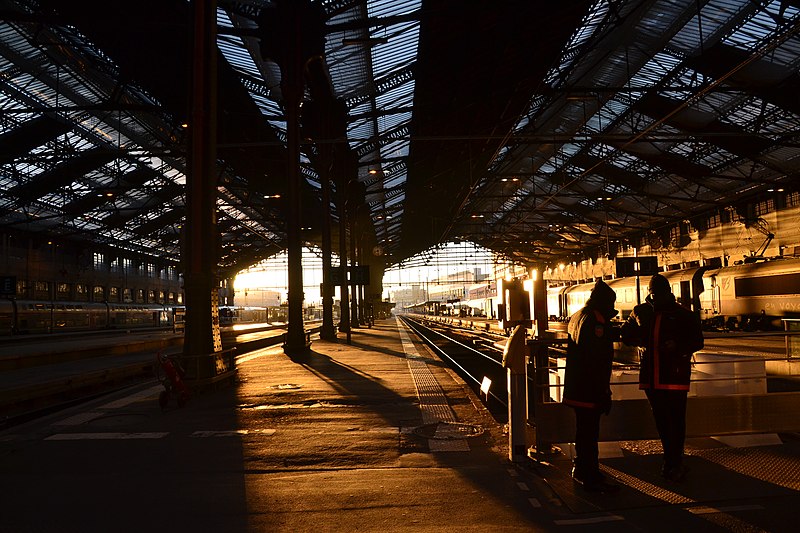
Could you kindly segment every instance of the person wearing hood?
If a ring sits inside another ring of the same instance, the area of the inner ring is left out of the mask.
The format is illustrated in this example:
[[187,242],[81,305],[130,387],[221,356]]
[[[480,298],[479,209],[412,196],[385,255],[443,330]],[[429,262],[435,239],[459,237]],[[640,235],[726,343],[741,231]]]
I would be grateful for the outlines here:
[[691,361],[693,353],[703,348],[704,341],[699,317],[675,301],[668,279],[658,273],[649,280],[647,301],[635,307],[621,328],[621,340],[627,345],[640,347],[640,371],[639,388],[644,390],[649,401],[664,452],[664,461],[662,476],[671,481],[679,481],[685,477],[686,469],[683,463],[687,396],[690,387]]
[[614,308],[616,293],[604,282],[598,279],[585,306],[571,317],[568,326],[568,336],[563,403],[574,409],[576,422],[575,455],[572,476],[585,490],[593,492],[610,492],[618,490],[619,486],[607,480],[599,470],[598,449],[600,414],[610,412],[611,402],[610,379],[614,349],[612,343],[618,339],[618,329],[612,327],[610,320],[618,313]]

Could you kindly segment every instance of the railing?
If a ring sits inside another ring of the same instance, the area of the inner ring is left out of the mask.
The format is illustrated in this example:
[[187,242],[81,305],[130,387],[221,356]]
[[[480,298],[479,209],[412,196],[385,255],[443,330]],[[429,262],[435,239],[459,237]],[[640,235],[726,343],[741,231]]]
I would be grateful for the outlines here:
[[[695,360],[690,394],[687,403],[686,436],[693,437],[790,432],[800,432],[800,392],[766,392],[766,365],[768,361],[786,361],[786,358],[727,357],[721,358],[698,353]],[[527,405],[515,405],[511,409],[526,409],[528,425],[533,429],[532,444],[538,453],[548,453],[554,443],[574,442],[575,423],[573,410],[560,402],[564,367],[557,362],[564,357],[565,339],[527,340],[526,368],[527,400]],[[638,390],[638,365],[615,366],[611,385],[613,396],[611,412],[600,421],[600,441],[610,441],[658,439],[658,435],[648,401],[642,391]],[[795,374],[780,376],[791,378],[799,377]],[[716,371],[702,372],[699,367]]]
[[188,385],[192,388],[201,388],[232,377],[236,372],[235,355],[236,347],[209,354],[195,355],[181,355],[179,359],[182,366],[185,371],[185,379]]

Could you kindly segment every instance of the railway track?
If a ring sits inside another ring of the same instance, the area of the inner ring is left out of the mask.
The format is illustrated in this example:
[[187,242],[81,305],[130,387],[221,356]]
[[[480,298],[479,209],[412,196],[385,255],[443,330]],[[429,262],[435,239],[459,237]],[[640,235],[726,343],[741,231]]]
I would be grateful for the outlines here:
[[[453,328],[433,322],[401,316],[401,320],[417,334],[419,338],[449,365],[473,390],[481,399],[496,421],[505,423],[508,417],[507,408],[507,387],[506,370],[502,366],[502,348],[496,346],[497,341],[506,337],[483,332],[478,332],[467,329]],[[492,381],[487,394],[480,391],[485,377]]]

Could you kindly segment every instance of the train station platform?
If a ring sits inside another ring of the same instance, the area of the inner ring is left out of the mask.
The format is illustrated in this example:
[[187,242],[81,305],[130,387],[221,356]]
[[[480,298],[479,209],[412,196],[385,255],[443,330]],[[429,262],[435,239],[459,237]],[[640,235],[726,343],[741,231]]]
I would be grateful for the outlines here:
[[173,402],[163,411],[156,400],[162,387],[153,381],[0,432],[0,532],[76,532],[113,531],[338,532],[557,531],[591,527],[591,531],[793,531],[800,492],[800,441],[776,435],[763,442],[727,443],[712,439],[689,442],[689,477],[681,483],[669,483],[658,476],[660,457],[651,442],[615,443],[603,451],[603,469],[617,477],[623,488],[616,494],[588,494],[570,480],[568,455],[555,455],[542,462],[515,465],[509,462],[504,426],[493,419],[468,387],[395,320],[384,320],[369,329],[354,330],[351,344],[314,340],[309,358],[294,362],[278,347],[264,348],[239,357],[236,383],[192,398],[182,409]]

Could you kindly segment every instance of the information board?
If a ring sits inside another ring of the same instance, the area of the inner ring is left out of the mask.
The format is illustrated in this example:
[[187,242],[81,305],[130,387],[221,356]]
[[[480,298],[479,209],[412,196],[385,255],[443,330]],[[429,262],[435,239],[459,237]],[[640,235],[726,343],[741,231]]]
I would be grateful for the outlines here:
[[660,272],[657,256],[641,256],[639,257],[619,257],[615,259],[616,273],[616,277],[647,276],[651,276]]

